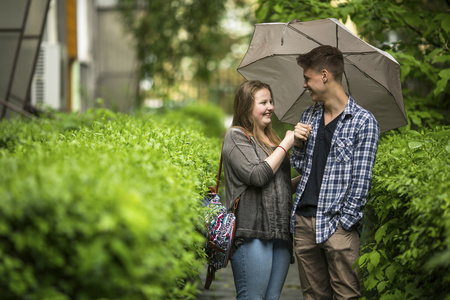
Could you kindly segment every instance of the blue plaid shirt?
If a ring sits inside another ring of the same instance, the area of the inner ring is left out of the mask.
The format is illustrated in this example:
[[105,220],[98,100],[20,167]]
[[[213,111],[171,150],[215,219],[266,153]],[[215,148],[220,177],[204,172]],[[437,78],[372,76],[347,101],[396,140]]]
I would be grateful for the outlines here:
[[[353,226],[361,233],[363,222],[364,207],[367,201],[372,179],[372,171],[375,161],[380,133],[378,123],[372,114],[355,103],[351,96],[337,125],[332,139],[331,146],[325,168],[319,195],[316,218],[316,243],[323,243],[335,232],[340,221],[344,229],[351,230]],[[311,121],[312,129],[311,134],[303,150],[294,146],[291,157],[291,164],[302,176],[298,186],[291,216],[291,232],[294,234],[296,210],[307,183],[311,170],[313,153],[318,129],[323,112],[323,103],[317,103],[315,112],[312,105],[304,111],[299,122],[304,123],[313,114]]]

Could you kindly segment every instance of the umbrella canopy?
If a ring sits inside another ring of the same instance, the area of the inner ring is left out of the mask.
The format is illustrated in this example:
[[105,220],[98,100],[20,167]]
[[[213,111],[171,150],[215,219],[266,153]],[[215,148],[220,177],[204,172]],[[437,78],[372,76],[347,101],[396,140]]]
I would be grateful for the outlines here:
[[281,122],[297,124],[304,109],[313,103],[309,95],[303,87],[303,69],[297,65],[296,59],[299,54],[304,54],[321,45],[330,45],[338,48],[344,55],[344,67],[343,86],[346,92],[350,94],[358,104],[373,113],[379,124],[381,132],[407,125],[407,120],[404,106],[401,86],[399,64],[391,55],[363,41],[352,33],[336,19],[323,19],[314,21],[302,22],[295,20],[288,23],[268,23],[256,24],[254,34],[247,52],[237,70],[241,74],[248,80],[259,80],[271,86],[275,103],[275,113]]

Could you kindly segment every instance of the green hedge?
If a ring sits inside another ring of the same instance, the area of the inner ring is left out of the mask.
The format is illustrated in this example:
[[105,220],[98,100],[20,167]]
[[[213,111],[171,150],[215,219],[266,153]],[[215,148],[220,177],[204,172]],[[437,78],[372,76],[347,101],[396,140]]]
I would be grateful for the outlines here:
[[208,137],[217,138],[223,136],[225,130],[224,126],[225,116],[223,110],[219,107],[213,104],[187,103],[168,102],[166,101],[162,107],[157,109],[144,109],[139,113],[150,114],[153,116],[159,117],[163,116],[165,120],[170,120],[170,123],[174,126],[179,126],[183,128],[189,127],[194,123],[196,128],[204,133]]
[[220,139],[206,138],[202,132],[205,127],[188,116],[186,126],[180,127],[164,115],[150,115],[142,113],[136,118],[98,109],[81,115],[61,115],[30,121],[13,120],[0,122],[0,246],[0,291],[4,299],[193,299],[197,289],[198,268],[203,265],[198,245],[204,240],[196,230],[199,225],[200,195],[214,181],[220,154]]
[[433,130],[409,131],[401,135],[388,136],[382,139],[378,150],[371,193],[372,197],[368,203],[367,214],[369,231],[367,235],[374,238],[367,241],[363,248],[363,254],[359,260],[366,298],[375,299],[450,299],[450,127],[445,127]]

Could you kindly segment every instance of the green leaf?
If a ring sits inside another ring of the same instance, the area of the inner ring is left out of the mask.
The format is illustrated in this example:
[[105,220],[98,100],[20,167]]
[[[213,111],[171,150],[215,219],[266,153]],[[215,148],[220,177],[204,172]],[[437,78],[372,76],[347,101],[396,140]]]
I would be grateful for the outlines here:
[[434,96],[437,96],[442,93],[448,88],[448,84],[449,78],[441,78],[436,84],[436,86],[433,92]]
[[391,264],[391,265],[386,268],[385,273],[386,276],[390,282],[393,282],[395,278],[396,271],[396,267],[395,266]]
[[375,251],[370,254],[370,265],[371,263],[374,267],[378,266],[378,265],[380,261],[380,254],[377,252]]
[[441,78],[448,79],[450,79],[450,68],[446,68],[448,69],[441,70],[438,74]]
[[275,12],[279,13],[283,13],[283,7],[281,5],[277,4],[273,7],[273,8]]
[[375,240],[377,243],[381,243],[380,242],[385,235],[387,228],[387,226],[385,225],[383,225],[376,231],[375,236]]
[[370,253],[366,253],[362,255],[361,255],[358,260],[358,264],[361,266],[363,266],[368,262],[369,254]]
[[379,281],[376,279],[374,275],[369,273],[369,275],[367,279],[365,280],[364,284],[367,290],[372,290],[377,285]]
[[415,125],[421,126],[422,124],[422,120],[415,115],[410,115],[410,117],[412,121]]
[[422,142],[412,141],[413,142],[409,142],[408,145],[410,149],[416,149],[422,146],[423,144]]
[[382,293],[385,289],[387,285],[388,284],[384,281],[382,281],[377,285],[377,289],[378,293]]
[[448,14],[445,14],[445,17],[442,18],[442,24],[441,28],[443,28],[447,34],[450,33],[450,17],[449,19]]
[[438,55],[434,56],[432,61],[434,62],[432,63],[445,63],[450,61],[450,55]]

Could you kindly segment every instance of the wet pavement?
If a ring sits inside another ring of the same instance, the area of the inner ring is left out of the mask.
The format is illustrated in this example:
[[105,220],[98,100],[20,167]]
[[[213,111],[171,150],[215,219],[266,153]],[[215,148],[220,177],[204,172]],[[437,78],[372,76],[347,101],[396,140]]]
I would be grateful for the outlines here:
[[[221,269],[216,272],[216,280],[212,282],[211,286],[209,290],[205,290],[203,286],[199,288],[201,293],[197,296],[196,300],[211,300],[215,299],[220,300],[229,300],[236,299],[234,283],[231,266],[229,263],[225,269]],[[301,289],[298,272],[297,264],[296,262],[290,265],[289,271],[283,288],[280,300],[304,300]],[[200,275],[203,285],[205,281],[206,271],[206,265]]]

